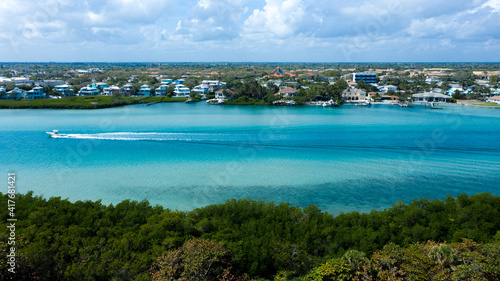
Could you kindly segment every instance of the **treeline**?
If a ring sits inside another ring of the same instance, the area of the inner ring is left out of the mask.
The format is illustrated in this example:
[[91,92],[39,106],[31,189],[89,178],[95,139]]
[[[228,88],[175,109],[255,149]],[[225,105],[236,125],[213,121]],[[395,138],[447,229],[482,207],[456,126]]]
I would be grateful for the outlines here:
[[327,82],[315,84],[312,84],[303,89],[301,82],[292,83],[294,84],[287,87],[295,88],[298,91],[294,97],[283,97],[276,94],[279,92],[280,88],[272,82],[269,82],[264,86],[255,80],[243,82],[234,79],[228,81],[224,88],[226,90],[231,90],[235,93],[228,95],[229,101],[224,102],[227,104],[272,104],[273,101],[284,99],[294,100],[298,104],[302,104],[308,101],[323,101],[331,99],[339,103],[342,103],[342,91],[348,88],[347,82],[343,79],[338,80],[335,84],[332,85]]
[[[188,212],[174,211],[158,206],[152,206],[146,201],[124,201],[116,205],[104,205],[100,202],[78,201],[74,203],[58,198],[45,199],[30,192],[16,197],[17,280],[37,279],[42,280],[248,280],[254,279],[299,280],[349,280],[353,278],[368,280],[433,280],[435,276],[450,276],[482,267],[478,276],[486,280],[498,280],[499,265],[498,244],[500,240],[500,197],[488,194],[449,196],[444,200],[421,199],[407,204],[400,202],[388,209],[364,214],[354,212],[331,215],[312,205],[306,208],[293,207],[286,203],[277,204],[247,199],[229,200],[223,204],[209,206]],[[0,235],[0,255],[6,258],[8,232],[2,231]],[[3,207],[0,211],[1,228],[6,229],[8,209]],[[8,279],[6,259],[0,259],[1,279]],[[7,195],[0,194],[3,201],[7,203]]]

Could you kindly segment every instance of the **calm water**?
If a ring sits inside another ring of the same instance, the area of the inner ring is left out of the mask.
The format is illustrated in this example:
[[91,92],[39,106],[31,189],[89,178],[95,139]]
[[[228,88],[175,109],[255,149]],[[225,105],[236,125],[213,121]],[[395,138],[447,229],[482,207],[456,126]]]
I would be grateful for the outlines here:
[[[388,105],[378,105],[371,108],[348,106],[338,108],[306,107],[271,107],[211,106],[204,103],[192,104],[158,104],[151,106],[142,105],[91,111],[57,110],[0,110],[0,170],[6,176],[8,171],[18,172],[18,192],[34,191],[37,195],[58,196],[72,200],[101,200],[108,205],[126,199],[145,200],[173,209],[188,210],[210,204],[221,203],[230,198],[248,198],[279,202],[286,201],[299,206],[314,204],[331,213],[356,210],[365,212],[388,207],[398,200],[408,201],[420,198],[444,198],[448,194],[488,192],[499,194],[500,187],[500,109],[449,107],[442,110],[432,110],[421,107],[401,108]],[[68,135],[61,138],[48,138],[45,132],[54,129]]]

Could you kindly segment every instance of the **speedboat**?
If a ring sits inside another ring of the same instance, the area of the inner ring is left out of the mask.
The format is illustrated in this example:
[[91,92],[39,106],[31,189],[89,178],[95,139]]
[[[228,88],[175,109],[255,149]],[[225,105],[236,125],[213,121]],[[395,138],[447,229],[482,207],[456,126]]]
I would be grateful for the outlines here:
[[59,136],[59,134],[58,130],[54,130],[51,132],[46,132],[50,137]]

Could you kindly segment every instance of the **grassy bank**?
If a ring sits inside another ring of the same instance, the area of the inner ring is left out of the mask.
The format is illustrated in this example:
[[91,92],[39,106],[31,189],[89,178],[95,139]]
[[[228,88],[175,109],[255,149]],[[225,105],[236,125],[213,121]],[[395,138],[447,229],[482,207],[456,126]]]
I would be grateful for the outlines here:
[[69,97],[58,99],[27,100],[0,100],[0,109],[94,109],[115,107],[136,104],[144,104],[166,102],[183,102],[187,99],[183,98],[153,97],[125,97],[103,96],[85,96],[83,97]]
[[474,106],[489,107],[500,107],[500,104],[475,100],[459,100],[458,103],[470,106]]

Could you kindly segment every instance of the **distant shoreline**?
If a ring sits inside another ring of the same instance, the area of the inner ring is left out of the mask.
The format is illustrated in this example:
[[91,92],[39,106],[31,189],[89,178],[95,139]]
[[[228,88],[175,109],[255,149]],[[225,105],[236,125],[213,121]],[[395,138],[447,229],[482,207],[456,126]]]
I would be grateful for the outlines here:
[[[122,97],[118,98],[109,96],[86,96],[82,97],[74,97],[58,99],[26,100],[0,100],[0,109],[80,109],[84,110],[99,109],[127,106],[128,105],[145,104],[150,105],[158,103],[185,102],[187,98],[154,97]],[[438,103],[446,107],[468,107],[487,108],[500,109],[500,104],[489,103],[480,101],[471,100],[469,101],[460,101],[457,103]],[[230,102],[224,105],[232,106],[273,106],[270,104],[245,102],[241,103]],[[372,102],[373,105],[395,105],[395,104],[387,102]],[[307,103],[305,104],[296,106],[317,106],[316,104]],[[346,103],[342,105],[355,105],[355,103]],[[419,107],[420,104],[413,104]]]

